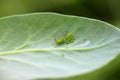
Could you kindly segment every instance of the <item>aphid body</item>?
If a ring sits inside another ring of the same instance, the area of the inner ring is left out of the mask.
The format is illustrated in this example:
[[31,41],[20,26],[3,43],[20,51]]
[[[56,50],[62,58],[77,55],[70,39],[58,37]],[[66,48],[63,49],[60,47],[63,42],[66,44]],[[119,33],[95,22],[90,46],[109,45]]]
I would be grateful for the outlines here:
[[61,45],[64,44],[65,41],[64,38],[59,38],[55,40],[55,42],[57,45]]
[[74,42],[75,40],[75,38],[73,34],[71,33],[67,33],[66,35],[55,40],[55,43],[58,45],[69,44]]
[[75,38],[73,34],[71,33],[67,33],[69,34],[66,34],[65,38],[65,42],[66,44],[73,43],[75,40]]

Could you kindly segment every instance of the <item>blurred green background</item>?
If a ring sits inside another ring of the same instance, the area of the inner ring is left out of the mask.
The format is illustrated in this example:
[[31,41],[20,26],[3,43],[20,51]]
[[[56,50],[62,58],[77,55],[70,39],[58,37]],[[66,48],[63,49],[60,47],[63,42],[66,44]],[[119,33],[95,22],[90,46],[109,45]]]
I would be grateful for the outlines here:
[[18,14],[30,13],[37,12],[55,12],[65,14],[67,14],[81,16],[92,18],[99,19],[110,23],[118,27],[120,26],[120,0],[0,0],[0,17],[8,16]]
[[[82,16],[92,18],[98,19],[112,24],[120,28],[120,0],[0,0],[0,17],[10,16],[11,15],[31,13],[38,12],[55,12],[64,14],[73,15]],[[115,68],[112,70],[113,69],[108,70],[109,75],[107,73],[104,80],[119,80],[120,78],[120,66],[117,67],[119,68]],[[102,78],[98,80],[103,80]],[[120,62],[120,59],[117,61]],[[119,65],[118,63],[115,64]]]

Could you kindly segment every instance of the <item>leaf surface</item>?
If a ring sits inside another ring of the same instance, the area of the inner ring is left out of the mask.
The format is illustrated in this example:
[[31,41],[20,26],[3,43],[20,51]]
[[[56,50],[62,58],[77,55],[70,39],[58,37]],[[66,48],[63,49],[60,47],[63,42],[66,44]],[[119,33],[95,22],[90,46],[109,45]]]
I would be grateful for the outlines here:
[[[112,61],[120,52],[120,30],[117,28],[107,23],[97,20],[81,17],[72,16],[64,15],[53,13],[35,13],[33,14],[17,15],[0,19],[0,80],[21,80],[42,79],[49,78],[47,79],[56,78],[64,78],[79,75],[85,74],[100,68]],[[68,44],[56,45],[55,40],[62,36],[65,36],[66,33],[70,33],[74,34],[76,40],[72,43]]]

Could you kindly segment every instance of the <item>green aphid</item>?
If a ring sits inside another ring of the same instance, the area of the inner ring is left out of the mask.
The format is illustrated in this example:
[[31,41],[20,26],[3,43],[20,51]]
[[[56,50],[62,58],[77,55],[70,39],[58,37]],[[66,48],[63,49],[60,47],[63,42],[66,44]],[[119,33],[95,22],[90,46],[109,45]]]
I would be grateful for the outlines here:
[[75,38],[73,34],[71,33],[67,33],[66,35],[62,37],[55,40],[55,43],[58,45],[69,44],[74,42],[75,40]]
[[71,33],[67,33],[69,34],[66,34],[65,38],[65,42],[66,44],[73,43],[75,40],[75,38],[73,34]]
[[57,45],[61,45],[64,44],[65,40],[63,37],[61,38],[59,38],[55,40],[55,42]]

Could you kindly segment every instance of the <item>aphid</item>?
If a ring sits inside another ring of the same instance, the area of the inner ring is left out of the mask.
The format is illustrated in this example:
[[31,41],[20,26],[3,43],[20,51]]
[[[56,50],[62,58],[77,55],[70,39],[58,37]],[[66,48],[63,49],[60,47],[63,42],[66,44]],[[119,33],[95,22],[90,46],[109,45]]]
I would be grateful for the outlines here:
[[61,45],[64,44],[65,40],[63,36],[62,38],[59,38],[55,40],[55,42],[57,45]]
[[65,37],[65,42],[66,44],[73,43],[75,40],[75,38],[73,34],[71,33],[67,33]]
[[58,45],[69,44],[74,42],[75,40],[75,38],[73,34],[71,33],[66,33],[64,36],[59,38],[55,40],[55,43]]

